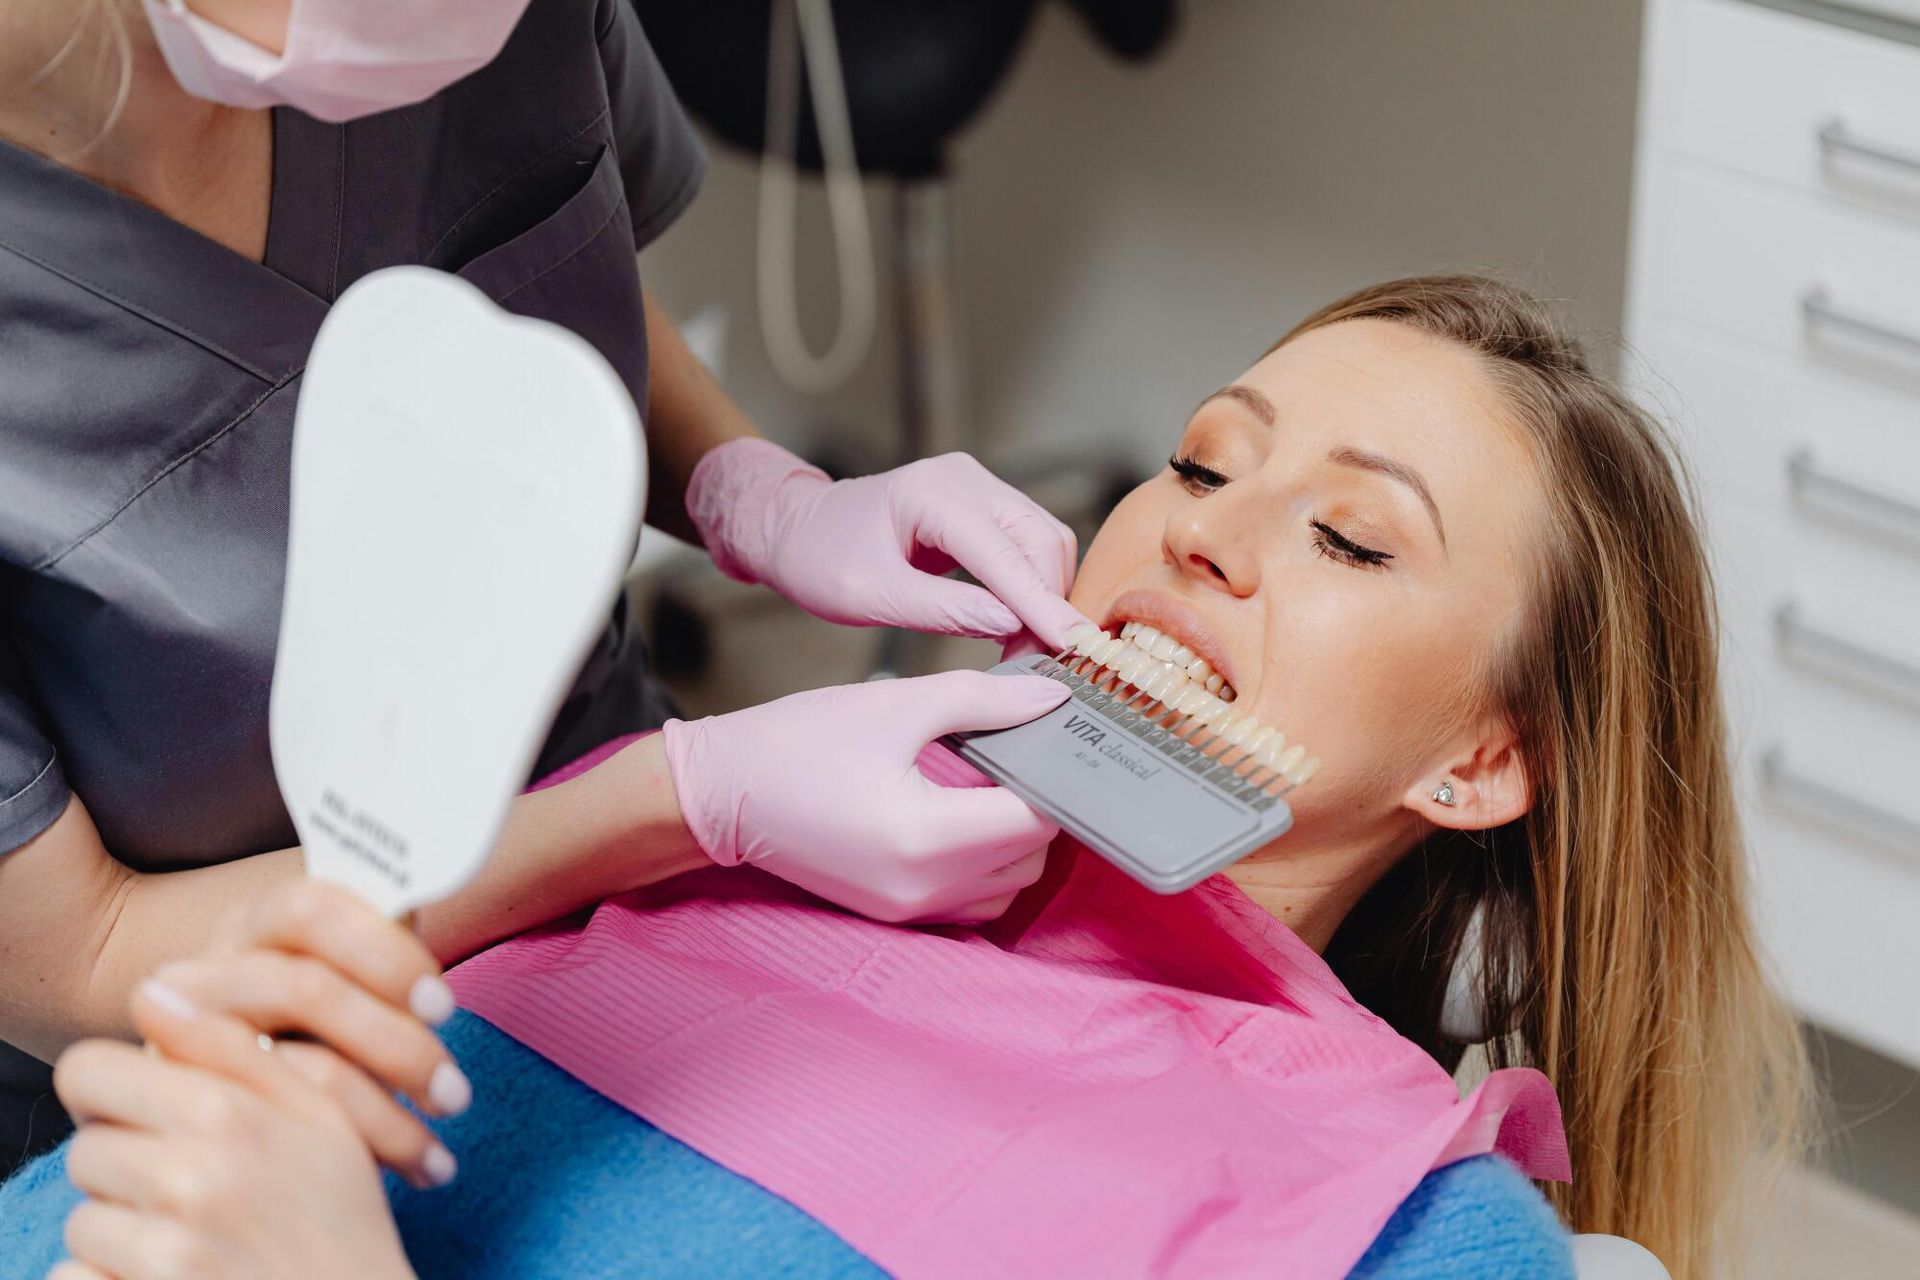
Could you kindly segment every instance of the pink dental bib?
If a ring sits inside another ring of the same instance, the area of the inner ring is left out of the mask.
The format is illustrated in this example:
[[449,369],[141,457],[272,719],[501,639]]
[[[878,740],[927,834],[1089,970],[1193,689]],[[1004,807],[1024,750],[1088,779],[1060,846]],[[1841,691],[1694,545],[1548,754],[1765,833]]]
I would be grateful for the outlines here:
[[[1559,1110],[1546,1077],[1529,1070],[1498,1071],[1463,1101],[1440,1066],[1354,1002],[1318,955],[1221,876],[1173,898],[1153,896],[1094,856],[1056,849],[1048,878],[989,930],[905,930],[846,915],[754,870],[714,869],[603,903],[585,926],[531,933],[466,962],[450,976],[461,1003],[597,1090],[708,1156],[793,1202],[888,1271],[907,1277],[1344,1276],[1425,1173],[1455,1159],[1496,1150],[1537,1178],[1570,1176]],[[942,782],[962,780],[945,762],[923,757],[922,769]]]

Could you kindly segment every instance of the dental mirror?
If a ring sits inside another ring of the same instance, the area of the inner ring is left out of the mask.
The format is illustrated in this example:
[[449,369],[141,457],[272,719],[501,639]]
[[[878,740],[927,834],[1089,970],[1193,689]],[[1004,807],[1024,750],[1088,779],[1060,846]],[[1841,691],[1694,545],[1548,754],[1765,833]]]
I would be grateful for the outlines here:
[[270,705],[270,740],[277,778],[303,844],[309,875],[348,887],[394,917],[455,892],[482,867],[579,665],[604,627],[639,531],[646,478],[639,417],[627,388],[591,344],[559,326],[507,314],[464,280],[420,267],[398,267],[370,274],[343,293],[319,331],[304,378],[293,439],[290,527],[283,612]]

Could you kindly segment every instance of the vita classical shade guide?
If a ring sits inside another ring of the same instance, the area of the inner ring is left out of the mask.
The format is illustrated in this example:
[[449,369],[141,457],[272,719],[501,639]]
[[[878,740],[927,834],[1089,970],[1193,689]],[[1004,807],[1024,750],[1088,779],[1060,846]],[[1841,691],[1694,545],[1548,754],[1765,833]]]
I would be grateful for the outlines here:
[[1044,717],[1011,729],[955,735],[946,740],[959,754],[1147,886],[1166,894],[1186,889],[1287,831],[1293,816],[1282,796],[1311,779],[1320,763],[1275,728],[1233,709],[1234,689],[1178,639],[1141,624],[1127,623],[1118,638],[1090,626],[1075,629],[1062,652],[1002,662],[994,672],[1040,674],[1068,685],[1070,698]]

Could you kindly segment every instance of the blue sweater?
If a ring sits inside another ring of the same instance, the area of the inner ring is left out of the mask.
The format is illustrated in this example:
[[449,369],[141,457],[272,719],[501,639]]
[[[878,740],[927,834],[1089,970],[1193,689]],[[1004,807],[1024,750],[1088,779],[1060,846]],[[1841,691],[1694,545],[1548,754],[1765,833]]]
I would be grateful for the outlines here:
[[[885,1273],[814,1219],[783,1199],[720,1166],[603,1097],[475,1016],[463,1013],[446,1027],[446,1040],[475,1083],[475,1102],[466,1114],[434,1126],[460,1162],[460,1176],[447,1188],[423,1193],[389,1177],[389,1199],[413,1265],[422,1277],[497,1280],[700,1277],[710,1280],[879,1280]],[[1351,1275],[1362,1280],[1489,1280],[1509,1277],[1572,1280],[1568,1241],[1551,1209],[1524,1176],[1496,1157],[1478,1157],[1436,1170],[1404,1202]],[[65,1178],[64,1146],[29,1165],[0,1188],[0,1280],[39,1280],[62,1255],[62,1222],[79,1197]]]

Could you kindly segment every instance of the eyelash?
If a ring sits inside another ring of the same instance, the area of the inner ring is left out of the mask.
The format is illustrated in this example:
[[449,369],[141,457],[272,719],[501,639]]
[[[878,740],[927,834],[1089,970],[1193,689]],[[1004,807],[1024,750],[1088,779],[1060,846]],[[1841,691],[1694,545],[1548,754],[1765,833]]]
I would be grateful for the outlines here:
[[1365,569],[1382,569],[1394,558],[1392,554],[1364,546],[1349,539],[1328,524],[1313,518],[1308,522],[1318,535],[1313,541],[1317,552],[1346,564]]
[[[1309,525],[1316,533],[1313,544],[1317,553],[1353,567],[1367,569],[1384,569],[1395,556],[1353,541],[1328,524],[1317,519],[1309,519]],[[1228,482],[1228,477],[1188,456],[1176,455],[1169,459],[1169,466],[1190,493],[1200,496],[1218,489]]]

